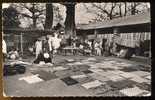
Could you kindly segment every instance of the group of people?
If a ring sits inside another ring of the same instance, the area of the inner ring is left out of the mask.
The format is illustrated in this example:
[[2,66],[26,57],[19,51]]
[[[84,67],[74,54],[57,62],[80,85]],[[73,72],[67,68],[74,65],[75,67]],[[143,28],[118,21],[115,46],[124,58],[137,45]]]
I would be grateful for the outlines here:
[[57,51],[60,46],[61,40],[61,39],[58,33],[54,33],[53,36],[46,36],[45,40],[40,39],[42,38],[37,39],[37,41],[35,43],[35,52],[36,58],[34,62],[35,63],[39,63],[40,61],[44,61],[46,63],[53,63],[53,56]]
[[105,46],[106,48],[107,39],[99,40],[95,39],[97,40],[93,39],[95,40],[84,39],[86,40],[80,41],[76,40],[78,41],[71,41],[73,42],[72,45],[74,47],[78,47],[83,53],[85,55],[89,54],[90,55],[100,56],[103,55],[104,51],[106,51],[106,50]]
[[[102,40],[100,39],[90,39],[92,40],[87,39],[81,40],[83,39],[79,39],[76,37],[69,39],[71,41],[66,43],[68,43],[74,47],[75,47],[79,48],[80,52],[84,54],[85,55],[91,55],[100,56],[105,55],[103,56],[112,55],[121,56],[126,54],[127,50],[126,48],[122,49],[121,48],[118,44],[114,42],[114,38],[111,39],[111,40],[103,38]],[[45,36],[45,39],[39,38],[36,41],[34,46],[35,48],[35,50],[34,50],[31,48],[28,49],[31,51],[35,51],[35,58],[34,63],[39,63],[40,61],[44,61],[46,63],[53,63],[53,58],[54,54],[58,52],[58,49],[61,49],[65,46],[63,45],[67,42],[63,42],[63,39],[59,36],[62,36],[58,33],[60,32],[56,32],[52,35],[54,36]],[[6,55],[9,56],[10,59],[14,59],[19,58],[19,54],[17,50],[16,49],[12,49],[12,51],[7,54],[7,48],[5,40],[3,39],[2,43],[3,47],[2,48],[3,56],[6,57]],[[131,50],[129,51],[133,51],[135,50]]]
[[[126,53],[128,49],[128,48],[123,47],[116,43],[115,41],[115,37],[114,37],[110,39],[104,39],[106,38],[100,39],[90,39],[92,40],[86,39],[82,41],[71,41],[74,43],[72,44],[74,48],[75,46],[79,48],[82,52],[83,51],[84,56],[85,55],[90,54],[88,55],[101,56],[107,56],[114,55],[112,56],[124,57],[122,56],[126,55]],[[129,50],[132,51],[134,50]]]

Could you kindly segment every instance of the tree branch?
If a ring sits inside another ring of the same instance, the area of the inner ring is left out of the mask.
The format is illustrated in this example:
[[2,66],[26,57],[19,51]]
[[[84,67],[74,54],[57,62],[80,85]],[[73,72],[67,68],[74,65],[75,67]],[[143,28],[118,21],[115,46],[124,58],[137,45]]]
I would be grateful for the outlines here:
[[109,12],[101,7],[97,6],[96,4],[92,4],[93,6],[99,9],[103,12],[107,14],[109,17]]
[[23,13],[18,13],[25,17],[32,18],[32,17],[28,15]]

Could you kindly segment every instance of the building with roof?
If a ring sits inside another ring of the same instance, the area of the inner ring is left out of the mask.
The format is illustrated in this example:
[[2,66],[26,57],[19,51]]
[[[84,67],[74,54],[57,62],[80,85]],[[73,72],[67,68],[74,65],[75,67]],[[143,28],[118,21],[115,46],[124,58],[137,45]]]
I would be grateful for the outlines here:
[[119,45],[126,46],[126,47],[135,48],[135,47],[138,43],[139,47],[141,42],[146,42],[147,40],[147,43],[143,43],[146,45],[142,47],[146,48],[145,49],[150,51],[150,47],[151,33],[150,31],[151,27],[151,21],[150,12],[145,12],[145,13],[134,15],[117,18],[116,18],[112,20],[108,20],[101,22],[95,23],[91,23],[87,25],[77,25],[77,35],[82,36],[87,36],[89,40],[90,39],[96,38],[101,39],[105,38],[106,39],[111,40],[113,36],[113,34],[119,34],[120,38],[116,40],[120,40],[118,41],[116,41]]

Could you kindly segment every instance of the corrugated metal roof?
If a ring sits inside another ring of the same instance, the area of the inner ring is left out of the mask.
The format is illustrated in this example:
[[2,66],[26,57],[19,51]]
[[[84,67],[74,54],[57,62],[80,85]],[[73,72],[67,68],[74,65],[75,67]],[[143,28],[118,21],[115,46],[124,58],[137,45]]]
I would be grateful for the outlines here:
[[151,22],[150,13],[151,12],[147,12],[147,13],[140,14],[129,16],[122,17],[111,20],[107,20],[102,22],[95,23],[86,25],[77,25],[77,29],[85,30],[92,29],[107,28],[112,27],[116,27],[129,25],[133,25],[140,24],[149,23]]

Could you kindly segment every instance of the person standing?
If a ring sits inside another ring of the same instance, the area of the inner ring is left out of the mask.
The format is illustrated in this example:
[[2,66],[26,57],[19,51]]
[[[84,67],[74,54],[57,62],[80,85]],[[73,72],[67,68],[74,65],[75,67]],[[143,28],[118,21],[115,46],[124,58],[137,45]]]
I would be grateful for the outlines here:
[[55,33],[54,32],[54,37],[52,37],[50,41],[51,41],[52,51],[51,56],[52,54],[52,64],[53,62],[53,57],[55,53],[57,53],[58,48],[59,49],[61,42],[61,38],[59,38],[59,35]]
[[103,55],[106,49],[105,45],[107,40],[103,38],[102,41],[102,55]]
[[7,54],[7,46],[5,40],[3,38],[2,43],[2,50],[3,56],[3,60],[4,62]]
[[46,38],[44,42],[43,43],[43,54],[45,63],[52,63],[52,56],[51,52],[52,50],[50,38],[47,36],[46,37]]
[[38,56],[42,51],[42,41],[39,39],[38,38],[35,44],[36,52],[36,60]]

